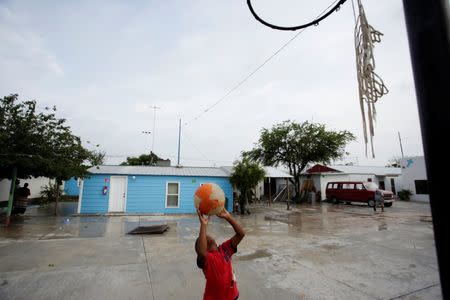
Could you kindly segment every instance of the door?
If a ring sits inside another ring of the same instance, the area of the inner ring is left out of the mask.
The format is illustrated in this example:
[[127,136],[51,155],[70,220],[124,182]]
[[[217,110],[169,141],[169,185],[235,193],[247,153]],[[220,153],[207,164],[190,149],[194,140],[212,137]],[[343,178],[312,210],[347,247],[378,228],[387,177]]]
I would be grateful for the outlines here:
[[109,212],[124,212],[126,199],[127,181],[127,177],[123,176],[111,176],[110,182],[109,205]]
[[391,191],[392,191],[394,195],[396,195],[396,191],[395,182],[394,178],[391,178]]

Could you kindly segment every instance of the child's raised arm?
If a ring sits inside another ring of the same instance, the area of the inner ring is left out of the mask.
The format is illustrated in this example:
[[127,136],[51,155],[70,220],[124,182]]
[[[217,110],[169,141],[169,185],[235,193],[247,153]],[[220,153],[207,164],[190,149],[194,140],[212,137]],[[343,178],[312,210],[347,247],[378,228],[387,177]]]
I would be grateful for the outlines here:
[[233,228],[235,232],[235,234],[231,239],[231,244],[233,248],[236,251],[238,245],[244,237],[245,236],[245,232],[241,226],[231,215],[225,208],[216,216],[223,218],[228,221]]
[[199,219],[200,223],[200,227],[198,245],[197,252],[198,250],[198,256],[202,258],[205,258],[207,254],[207,241],[206,236],[207,226],[210,219],[210,216],[206,217],[201,214],[199,210],[197,210],[197,212]]

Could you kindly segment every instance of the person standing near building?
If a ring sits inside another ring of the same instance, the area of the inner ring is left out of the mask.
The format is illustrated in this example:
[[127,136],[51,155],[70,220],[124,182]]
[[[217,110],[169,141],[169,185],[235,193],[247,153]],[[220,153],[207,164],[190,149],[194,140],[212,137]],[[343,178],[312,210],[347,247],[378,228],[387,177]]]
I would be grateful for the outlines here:
[[380,205],[383,213],[384,211],[384,198],[383,193],[381,189],[377,188],[375,192],[374,200],[374,211],[376,211],[377,204],[378,205]]
[[31,193],[29,188],[28,187],[28,183],[25,183],[23,187],[19,188],[17,191],[16,200],[14,203],[12,214],[16,215],[19,214],[24,214],[28,205],[29,197]]

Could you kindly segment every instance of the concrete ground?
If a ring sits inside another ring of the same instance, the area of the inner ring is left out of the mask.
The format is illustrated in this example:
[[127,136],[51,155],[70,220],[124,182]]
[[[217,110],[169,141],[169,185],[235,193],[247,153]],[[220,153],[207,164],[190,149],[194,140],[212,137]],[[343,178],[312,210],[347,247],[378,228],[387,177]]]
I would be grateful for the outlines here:
[[[327,203],[297,206],[288,213],[283,205],[266,206],[260,205],[251,207],[252,215],[235,218],[245,226],[247,234],[233,260],[242,299],[441,299],[430,211],[428,204],[409,202],[396,202],[393,207],[376,213],[364,205],[335,205]],[[35,208],[27,211],[27,216],[16,219],[10,228],[0,227],[0,299],[201,299],[205,282],[202,272],[196,268],[194,246],[199,227],[196,216],[132,216],[48,217],[49,208]],[[137,225],[168,224],[171,230],[161,235],[134,236],[125,234]],[[220,243],[233,234],[232,228],[221,219],[213,218],[209,231]],[[76,209],[76,202],[61,206],[60,214],[69,214]]]

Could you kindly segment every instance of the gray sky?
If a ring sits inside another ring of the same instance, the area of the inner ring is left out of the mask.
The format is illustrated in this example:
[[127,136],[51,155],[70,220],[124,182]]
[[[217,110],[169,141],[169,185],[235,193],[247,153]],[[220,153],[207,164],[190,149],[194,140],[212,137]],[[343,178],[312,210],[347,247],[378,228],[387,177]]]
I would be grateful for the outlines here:
[[[36,99],[39,106],[56,105],[60,116],[66,118],[74,133],[101,146],[107,153],[107,163],[113,164],[123,161],[126,155],[137,155],[151,148],[151,136],[143,136],[142,130],[153,130],[153,111],[148,107],[158,105],[155,140],[155,153],[176,163],[178,132],[178,118],[188,121],[215,102],[296,33],[275,31],[256,23],[243,0],[217,1],[180,1],[0,1],[0,96],[18,92],[22,100]],[[401,1],[383,0],[365,0],[364,4],[369,23],[385,35],[375,49],[376,71],[384,80],[391,92],[377,103],[378,116],[375,140],[376,159],[365,159],[357,89],[354,46],[354,22],[351,1],[347,1],[340,11],[324,21],[317,27],[309,28],[232,95],[182,130],[181,163],[185,165],[211,166],[229,165],[256,142],[261,128],[289,119],[301,122],[308,120],[325,124],[331,129],[352,131],[359,139],[348,145],[349,161],[357,161],[363,165],[381,165],[394,156],[400,156],[397,131],[401,131],[405,155],[422,155],[423,151],[402,5]],[[310,20],[330,4],[331,0],[300,1],[296,0],[253,0],[255,8],[262,17],[281,25],[296,25]]]

